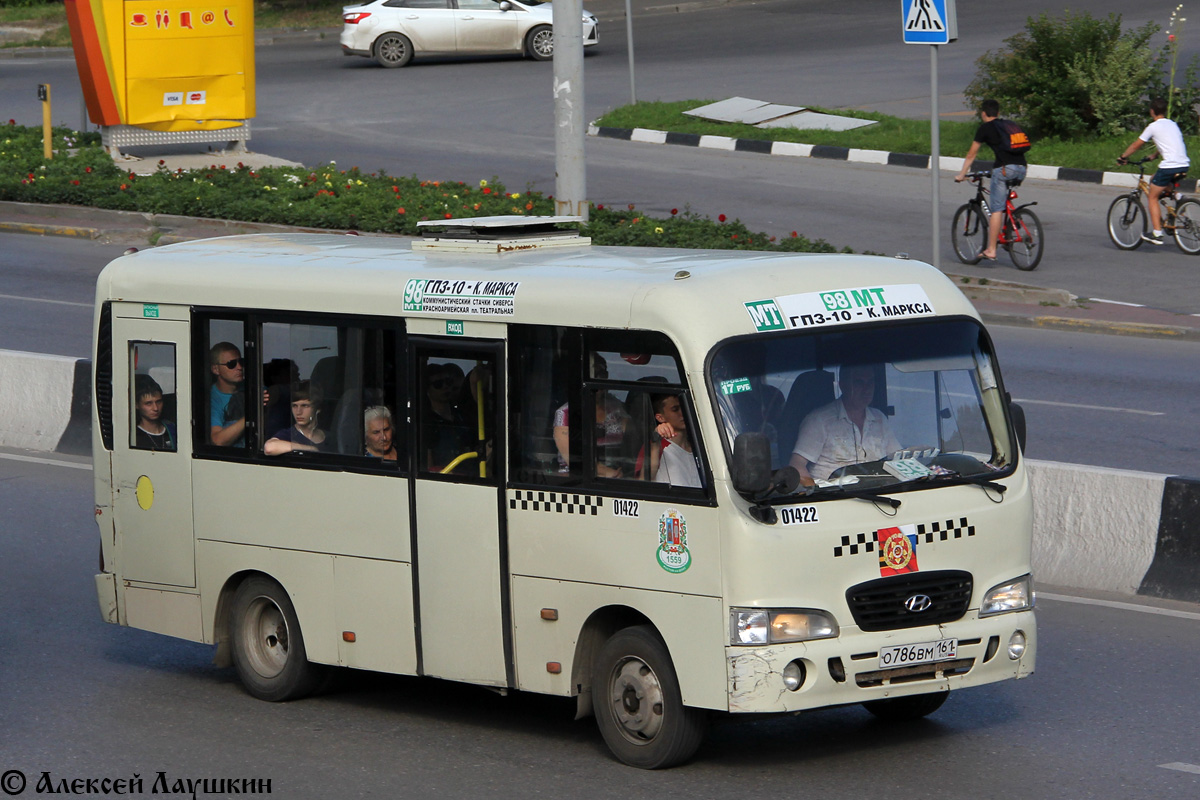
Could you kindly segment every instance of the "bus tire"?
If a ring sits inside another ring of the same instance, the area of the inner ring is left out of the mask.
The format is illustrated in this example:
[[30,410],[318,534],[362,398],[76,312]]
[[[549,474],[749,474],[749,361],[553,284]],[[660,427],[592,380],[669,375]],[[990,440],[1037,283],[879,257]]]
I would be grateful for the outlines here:
[[236,591],[231,610],[230,628],[233,662],[243,686],[250,695],[265,701],[278,702],[301,698],[314,692],[323,681],[325,669],[308,661],[302,635],[294,607],[286,591],[275,581],[261,575],[245,580]]
[[694,754],[703,739],[707,723],[707,714],[703,709],[684,707],[677,677],[666,646],[652,626],[642,625],[621,629],[607,640],[594,661],[592,680],[593,708],[601,734],[613,754],[627,765],[645,769],[667,768],[684,762]]
[[944,704],[949,694],[948,690],[942,692],[870,701],[863,703],[864,707],[878,718],[890,722],[900,722],[916,720],[929,715],[936,711]]

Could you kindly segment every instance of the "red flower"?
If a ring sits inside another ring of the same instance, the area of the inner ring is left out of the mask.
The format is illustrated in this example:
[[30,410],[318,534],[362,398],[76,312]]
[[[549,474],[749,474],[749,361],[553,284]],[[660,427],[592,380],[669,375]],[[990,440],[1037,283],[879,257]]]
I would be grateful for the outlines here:
[[221,170],[225,170],[226,168],[227,167],[223,164],[218,168]]
[[85,171],[86,173],[90,173],[92,172],[92,168],[89,166],[90,167],[85,167]]
[[732,240],[736,240],[738,237],[737,233],[730,236]]
[[525,206],[526,210],[532,210],[533,208],[533,204],[532,202],[528,202]]
[[80,185],[80,181],[78,180],[73,180],[72,183],[72,185],[76,185],[76,186]]
[[726,215],[722,214],[720,214],[718,218],[719,222],[724,223],[726,220]]
[[628,209],[632,211],[635,207],[634,204],[630,203],[628,206]]
[[490,187],[483,187],[482,189],[482,193],[485,194],[490,194],[492,191]]
[[791,233],[791,237],[793,238],[797,238],[798,234],[796,231],[792,231]]
[[674,216],[678,214],[678,209],[676,208],[672,208],[670,212],[672,216]]
[[158,161],[158,165],[163,166],[161,165],[165,165],[165,160],[161,159]]
[[119,186],[120,190],[126,190],[127,188],[127,184],[124,184],[124,183]]
[[1167,36],[1169,42],[1173,42],[1175,39],[1175,35],[1173,34],[1168,34],[1168,38]]
[[602,204],[600,204],[596,206],[597,210],[604,210],[605,208],[606,207]]
[[406,213],[406,211],[404,207],[399,207],[397,213],[401,215],[407,214]]
[[452,218],[453,215],[451,213],[447,212],[444,216],[447,220],[448,219]]
[[399,191],[398,186],[394,185],[392,187],[393,192],[394,192],[398,193]]

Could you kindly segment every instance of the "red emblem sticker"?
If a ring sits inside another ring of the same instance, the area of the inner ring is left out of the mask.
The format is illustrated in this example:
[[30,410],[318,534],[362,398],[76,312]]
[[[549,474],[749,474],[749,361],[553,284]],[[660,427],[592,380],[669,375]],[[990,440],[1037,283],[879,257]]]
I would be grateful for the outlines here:
[[880,572],[882,577],[907,573],[914,573],[919,571],[916,551],[917,537],[915,524],[882,529],[876,532],[878,544]]

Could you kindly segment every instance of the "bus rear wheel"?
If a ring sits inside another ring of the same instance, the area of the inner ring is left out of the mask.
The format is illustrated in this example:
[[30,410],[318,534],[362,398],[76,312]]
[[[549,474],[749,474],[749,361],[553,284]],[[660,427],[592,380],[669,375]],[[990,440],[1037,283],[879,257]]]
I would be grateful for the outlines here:
[[620,630],[607,641],[596,657],[592,675],[593,709],[603,738],[615,756],[628,765],[645,769],[667,768],[684,762],[694,754],[703,739],[707,723],[706,711],[683,706],[678,680],[665,644],[652,626],[635,626]]
[[239,586],[232,605],[230,625],[233,661],[240,679],[249,694],[261,700],[279,702],[307,696],[317,689],[323,677],[323,668],[308,661],[296,613],[287,592],[276,582],[268,578],[258,576],[247,579]]

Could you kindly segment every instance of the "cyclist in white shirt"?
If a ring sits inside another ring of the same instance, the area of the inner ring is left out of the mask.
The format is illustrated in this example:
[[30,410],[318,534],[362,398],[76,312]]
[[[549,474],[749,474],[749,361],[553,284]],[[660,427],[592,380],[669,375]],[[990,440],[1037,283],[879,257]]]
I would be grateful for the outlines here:
[[1186,176],[1190,163],[1182,134],[1177,124],[1166,117],[1167,103],[1163,98],[1155,98],[1150,105],[1149,111],[1152,121],[1118,159],[1118,163],[1124,164],[1132,154],[1148,142],[1153,142],[1157,152],[1152,157],[1161,156],[1162,161],[1150,181],[1149,192],[1149,213],[1153,232],[1143,234],[1141,239],[1156,245],[1164,244],[1159,199],[1168,188]]

